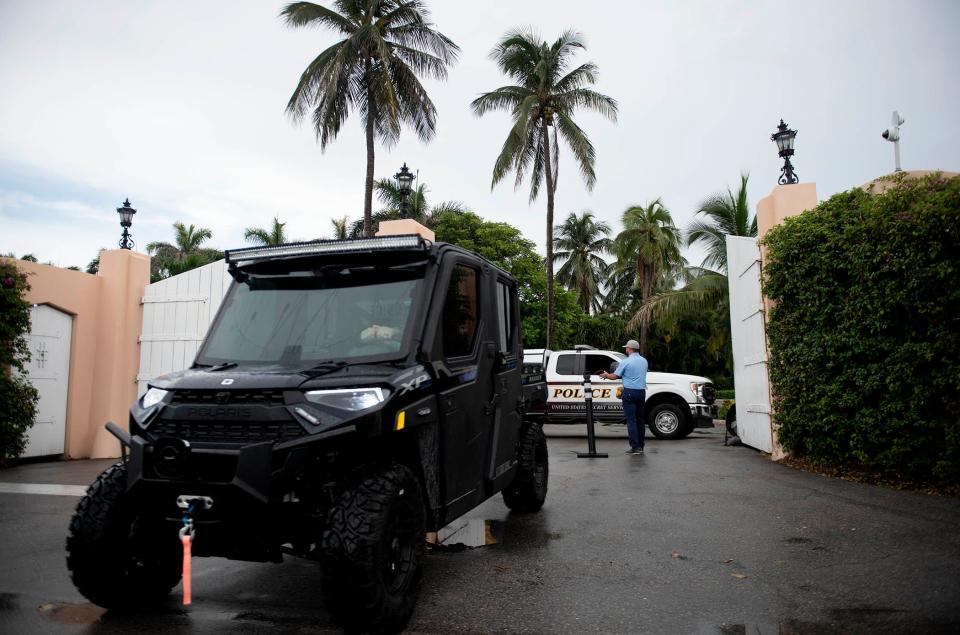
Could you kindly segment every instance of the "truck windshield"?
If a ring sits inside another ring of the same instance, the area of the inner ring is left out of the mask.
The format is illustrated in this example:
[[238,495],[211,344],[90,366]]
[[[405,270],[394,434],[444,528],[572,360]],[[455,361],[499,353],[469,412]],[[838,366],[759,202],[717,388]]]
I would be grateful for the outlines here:
[[280,276],[252,276],[245,281],[233,284],[196,360],[200,364],[217,364],[227,362],[273,365],[302,369],[326,361],[346,361],[370,358],[383,360],[401,357],[411,323],[411,312],[420,291],[423,269],[398,271],[372,268],[354,269],[347,268],[323,272],[294,272]]

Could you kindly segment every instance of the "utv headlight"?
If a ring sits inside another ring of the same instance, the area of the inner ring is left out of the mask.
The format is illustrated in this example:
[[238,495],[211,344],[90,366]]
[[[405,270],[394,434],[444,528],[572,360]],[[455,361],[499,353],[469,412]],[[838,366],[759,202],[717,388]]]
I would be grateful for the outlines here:
[[160,403],[168,393],[168,391],[156,388],[149,388],[149,390],[143,395],[141,403],[144,409],[149,409]]
[[367,409],[382,403],[386,397],[385,391],[379,387],[373,388],[315,390],[306,392],[305,396],[308,401],[318,404],[349,411],[358,411]]

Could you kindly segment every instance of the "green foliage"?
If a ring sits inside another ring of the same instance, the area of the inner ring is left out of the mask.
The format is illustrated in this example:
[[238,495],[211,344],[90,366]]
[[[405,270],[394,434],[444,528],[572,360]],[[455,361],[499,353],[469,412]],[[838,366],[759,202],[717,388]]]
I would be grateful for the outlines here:
[[728,188],[726,193],[714,193],[701,203],[698,214],[703,216],[693,221],[688,229],[687,238],[688,247],[699,243],[706,248],[707,254],[701,267],[716,270],[725,274],[727,270],[726,249],[726,236],[757,236],[757,216],[752,215],[747,196],[748,176],[745,172],[741,177],[741,185],[735,194]]
[[[681,270],[683,261],[680,251],[680,233],[674,224],[671,214],[659,197],[643,206],[633,205],[627,208],[622,215],[623,229],[614,240],[613,249],[617,259],[614,269],[612,296],[618,297],[638,289],[641,303],[646,302],[657,289],[673,279],[675,273]],[[640,354],[647,354],[650,319],[646,313],[637,312],[629,325],[640,329]]]
[[31,360],[26,337],[30,327],[30,305],[23,297],[30,287],[26,275],[19,271],[12,261],[0,261],[0,466],[22,454],[26,441],[26,432],[33,425],[39,396],[37,391],[21,373],[25,372],[25,365]]
[[771,231],[765,239],[770,261],[764,268],[764,292],[777,303],[768,320],[775,415],[785,449],[819,463],[860,465],[896,471],[912,478],[960,480],[960,284],[960,178],[945,179],[936,175],[919,180],[894,177],[894,187],[877,195],[858,189],[842,193]]
[[562,224],[554,227],[554,262],[562,263],[556,274],[556,280],[571,291],[577,293],[580,305],[585,313],[589,313],[591,308],[599,312],[603,296],[600,290],[610,267],[600,254],[609,253],[612,244],[608,236],[611,230],[606,222],[596,221],[592,212],[585,210],[579,216],[572,211]]
[[652,324],[647,356],[651,370],[707,376],[719,385],[727,385],[732,372],[732,353],[730,341],[725,335],[729,327],[729,318],[724,306],[695,313],[685,314],[675,319],[665,319]]
[[[218,250],[200,247],[203,243],[212,238],[212,232],[209,228],[196,227],[192,224],[188,227],[178,221],[173,224],[174,232],[174,243],[158,242],[149,243],[146,248],[151,257],[151,282],[155,282],[213,262],[224,257],[222,252]],[[99,253],[96,261],[99,269]]]

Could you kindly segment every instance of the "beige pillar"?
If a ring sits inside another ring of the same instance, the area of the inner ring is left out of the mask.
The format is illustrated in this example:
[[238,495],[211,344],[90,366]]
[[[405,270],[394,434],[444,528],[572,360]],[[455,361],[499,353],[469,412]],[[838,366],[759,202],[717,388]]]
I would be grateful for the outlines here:
[[435,234],[434,232],[413,219],[398,219],[400,220],[385,221],[379,222],[379,227],[375,235],[380,236],[409,235],[419,235],[424,238],[431,241],[435,241]]
[[119,453],[118,441],[102,427],[110,419],[124,429],[128,428],[128,411],[137,394],[136,379],[139,367],[139,338],[142,322],[142,299],[150,274],[150,257],[128,250],[112,250],[101,253],[99,274],[102,279],[97,334],[97,353],[94,369],[95,380],[94,399],[91,405],[90,420],[92,445],[89,454],[91,458],[116,457]]
[[771,228],[783,222],[786,218],[797,215],[806,210],[817,206],[818,202],[815,183],[803,183],[790,185],[777,185],[770,195],[760,200],[757,206],[758,238],[762,239]]
[[[762,239],[771,229],[788,218],[797,215],[818,205],[815,183],[801,183],[803,184],[779,185],[774,188],[770,195],[760,200],[757,206],[758,239]],[[771,422],[772,450],[771,458],[776,461],[781,459],[786,455],[778,441],[777,427],[773,422],[773,401],[771,392],[770,397],[771,410],[770,414]],[[772,301],[764,295],[764,321],[773,305]],[[767,249],[761,245],[761,275],[767,256]],[[767,360],[770,358],[769,340],[767,340]]]

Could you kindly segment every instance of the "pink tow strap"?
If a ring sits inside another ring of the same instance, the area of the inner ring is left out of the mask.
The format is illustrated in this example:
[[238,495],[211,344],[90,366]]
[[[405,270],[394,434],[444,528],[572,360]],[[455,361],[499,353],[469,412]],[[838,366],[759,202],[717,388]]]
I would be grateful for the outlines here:
[[192,601],[191,594],[191,551],[192,539],[191,535],[185,533],[181,535],[181,540],[183,547],[182,586],[183,584],[183,606],[190,605]]

